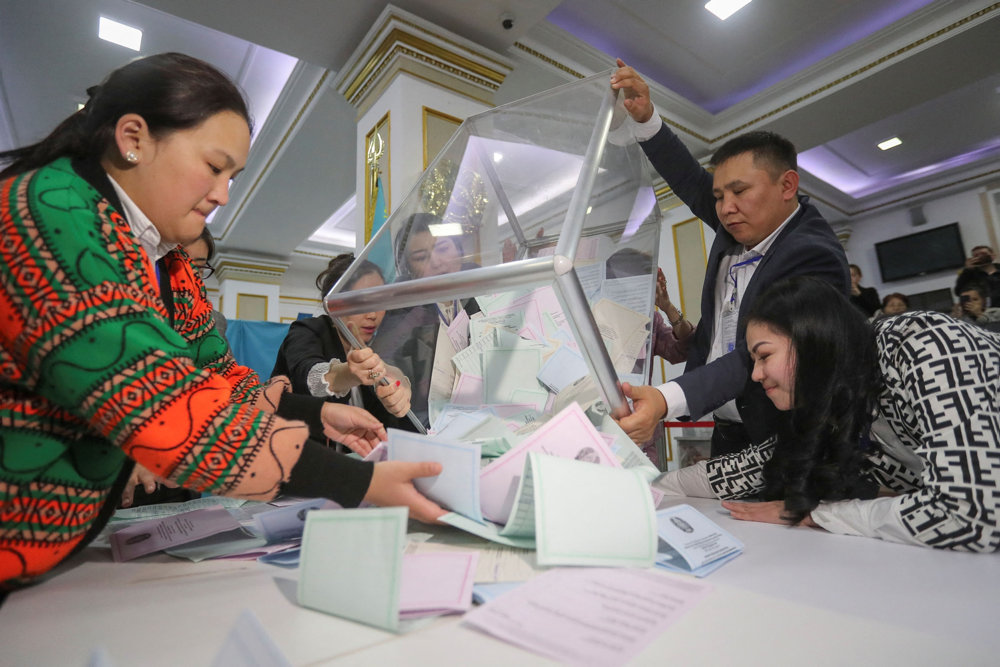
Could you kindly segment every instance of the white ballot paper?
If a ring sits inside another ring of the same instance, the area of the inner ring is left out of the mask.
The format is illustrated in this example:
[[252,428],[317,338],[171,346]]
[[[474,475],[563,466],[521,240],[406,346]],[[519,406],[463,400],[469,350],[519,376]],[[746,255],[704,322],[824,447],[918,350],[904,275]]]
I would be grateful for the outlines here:
[[[532,451],[525,469],[523,485],[533,484],[534,518],[537,548],[537,563],[542,566],[563,565],[626,567],[652,567],[657,553],[657,525],[648,483],[640,472],[549,456]],[[518,520],[514,515],[524,503],[523,491],[505,532]]]
[[744,546],[739,540],[720,527],[703,514],[687,504],[681,504],[658,511],[656,515],[659,539],[657,565],[671,571],[693,574],[698,577],[706,576],[742,553]]
[[484,522],[480,510],[479,483],[480,447],[479,443],[465,443],[450,441],[433,436],[416,434],[395,429],[388,429],[388,459],[415,462],[434,461],[442,464],[442,471],[439,475],[414,479],[413,483],[421,493],[445,507],[480,523]]
[[666,576],[653,570],[593,568],[560,568],[545,573],[466,614],[463,623],[508,642],[565,663],[583,665],[624,665],[642,652],[644,648],[712,590],[705,583]]

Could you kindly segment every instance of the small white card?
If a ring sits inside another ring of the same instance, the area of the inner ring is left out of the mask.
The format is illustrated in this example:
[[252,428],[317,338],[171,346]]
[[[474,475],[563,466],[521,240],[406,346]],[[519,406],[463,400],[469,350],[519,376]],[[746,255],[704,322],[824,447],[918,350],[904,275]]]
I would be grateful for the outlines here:
[[703,514],[686,503],[661,510],[656,513],[659,541],[656,565],[672,571],[689,573],[702,578],[743,553],[744,545],[739,540],[720,527]]

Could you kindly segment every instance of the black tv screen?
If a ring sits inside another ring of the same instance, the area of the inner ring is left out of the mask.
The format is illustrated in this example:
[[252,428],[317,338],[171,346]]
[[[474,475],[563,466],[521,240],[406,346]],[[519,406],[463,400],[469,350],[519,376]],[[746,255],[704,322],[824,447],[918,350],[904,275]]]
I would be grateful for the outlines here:
[[958,222],[950,224],[913,234],[881,242],[875,244],[876,252],[883,283],[963,267],[966,257]]

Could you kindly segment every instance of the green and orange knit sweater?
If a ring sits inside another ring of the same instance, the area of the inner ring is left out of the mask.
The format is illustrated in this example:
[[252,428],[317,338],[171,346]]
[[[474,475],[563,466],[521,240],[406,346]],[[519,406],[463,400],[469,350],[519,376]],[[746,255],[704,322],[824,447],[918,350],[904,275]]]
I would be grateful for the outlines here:
[[[174,250],[165,259],[174,311],[170,313],[162,300],[154,266],[111,201],[116,201],[110,187],[81,176],[79,164],[64,158],[42,168],[0,182],[0,518],[0,582],[17,583],[47,571],[87,541],[113,507],[134,460],[160,475],[194,490],[264,500],[277,496],[307,445],[307,427],[274,414],[286,387],[282,382],[263,386],[251,370],[236,364],[223,337],[215,330],[203,283],[195,277],[183,249]],[[341,484],[345,497],[323,493],[347,505],[360,501],[371,475],[370,467],[343,472],[356,484]]]

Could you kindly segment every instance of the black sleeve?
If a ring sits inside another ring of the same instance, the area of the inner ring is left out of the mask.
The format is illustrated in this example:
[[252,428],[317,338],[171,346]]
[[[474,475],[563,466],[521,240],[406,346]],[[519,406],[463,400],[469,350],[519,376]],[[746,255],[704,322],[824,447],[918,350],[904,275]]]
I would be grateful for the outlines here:
[[861,291],[860,298],[862,305],[868,316],[871,316],[881,308],[881,301],[876,290],[873,288],[863,288]]
[[325,440],[321,411],[324,403],[324,399],[307,395],[286,392],[282,395],[276,410],[278,416],[288,419],[302,421],[306,423],[309,429],[310,437],[321,442]]
[[374,463],[362,461],[339,453],[311,439],[304,443],[302,454],[291,472],[289,481],[282,485],[282,493],[306,498],[321,497],[330,499],[345,507],[356,507],[363,499],[370,485],[374,470]]
[[713,190],[713,176],[702,167],[679,138],[678,138],[664,122],[658,133],[653,137],[639,144],[656,170],[682,201],[688,206],[692,213],[715,230],[721,225],[716,212]]
[[308,371],[317,364],[329,362],[333,355],[343,360],[343,350],[331,343],[331,334],[327,330],[329,326],[324,316],[307,320],[299,320],[292,322],[280,349],[272,375],[281,374],[287,375],[291,381],[293,393],[310,394],[307,382]]

